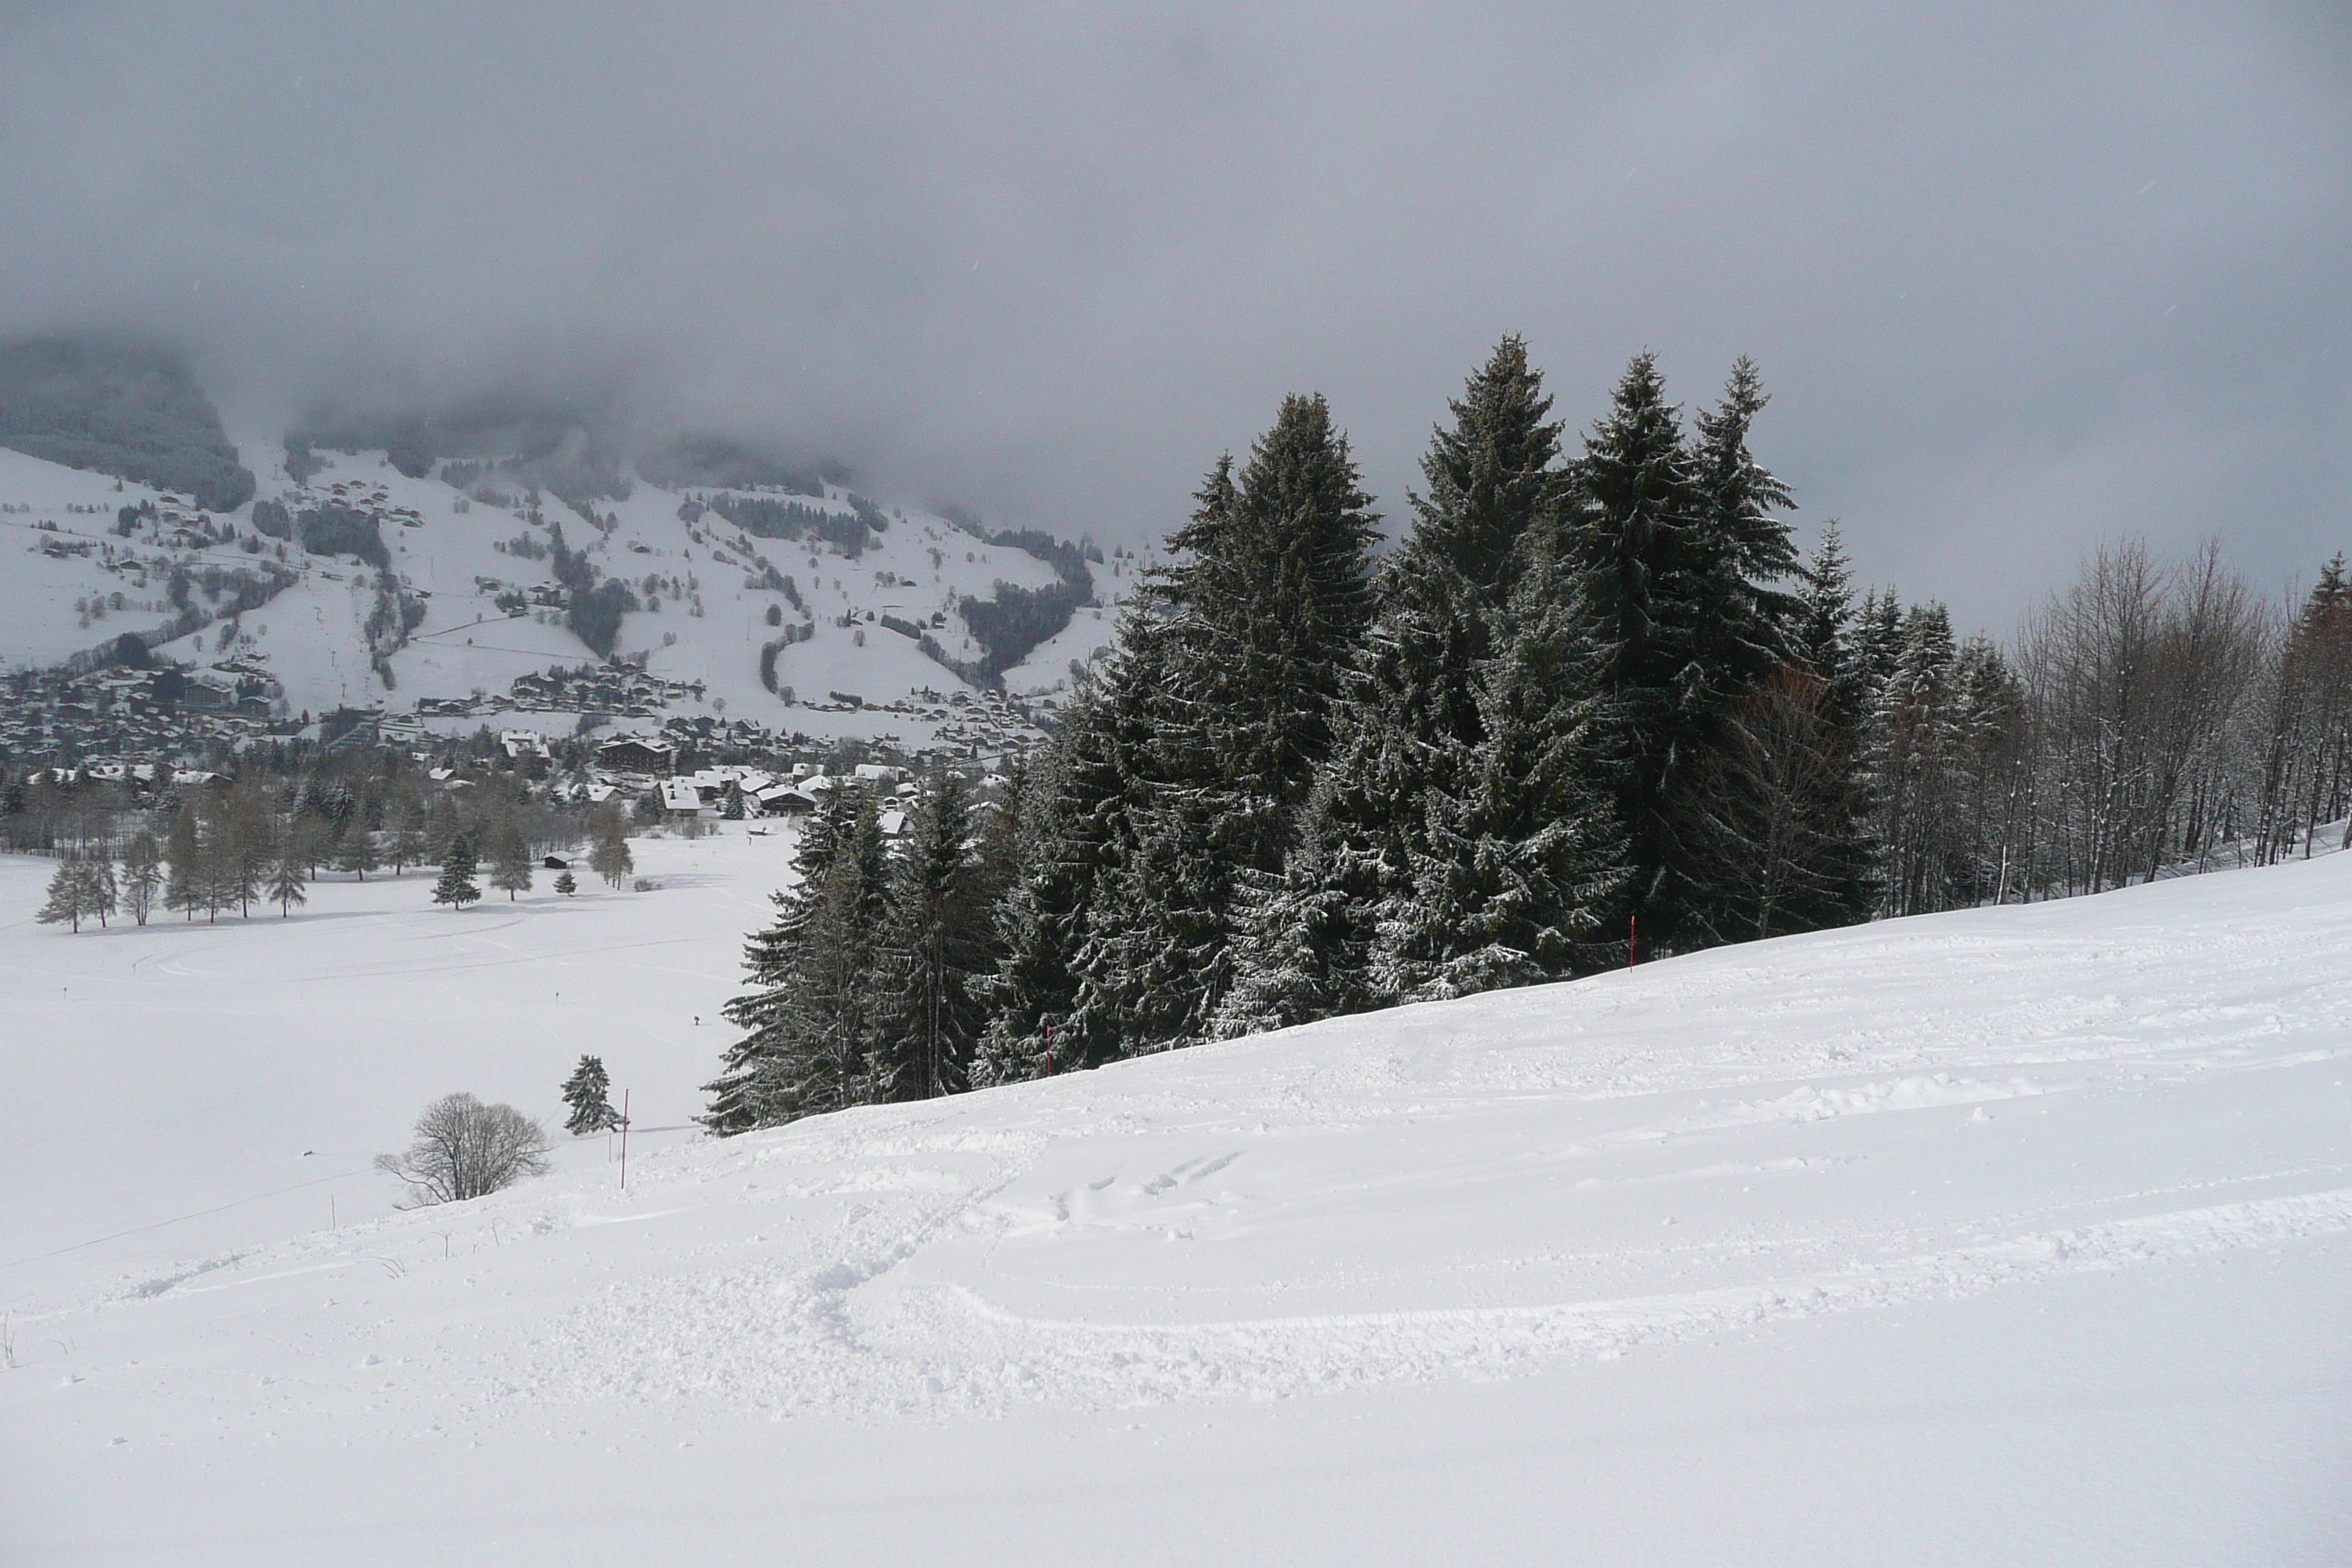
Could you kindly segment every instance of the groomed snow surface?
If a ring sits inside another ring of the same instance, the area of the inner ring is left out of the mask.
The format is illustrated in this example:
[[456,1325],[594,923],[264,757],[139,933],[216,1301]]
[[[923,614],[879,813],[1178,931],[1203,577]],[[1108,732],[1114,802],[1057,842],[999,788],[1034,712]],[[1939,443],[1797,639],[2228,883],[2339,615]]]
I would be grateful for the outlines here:
[[[719,1143],[688,1126],[725,1037],[714,1016],[791,847],[777,834],[638,846],[657,890],[431,910],[422,876],[321,884],[298,918],[65,935],[27,921],[48,864],[0,860],[0,991],[8,1022],[0,1164],[0,1293],[16,1366],[0,1373],[0,1559],[13,1564],[857,1563],[873,1563],[2344,1564],[2352,1542],[2352,856],[2168,882],[2091,900],[1934,917],[1721,951],[1575,984],[1351,1019],[938,1103],[868,1110]],[[403,1214],[368,1164],[434,1096],[462,1088],[557,1121],[556,1087],[583,1050],[603,1054],[637,1116],[625,1194],[603,1138],[565,1142],[557,1173],[471,1205]]]

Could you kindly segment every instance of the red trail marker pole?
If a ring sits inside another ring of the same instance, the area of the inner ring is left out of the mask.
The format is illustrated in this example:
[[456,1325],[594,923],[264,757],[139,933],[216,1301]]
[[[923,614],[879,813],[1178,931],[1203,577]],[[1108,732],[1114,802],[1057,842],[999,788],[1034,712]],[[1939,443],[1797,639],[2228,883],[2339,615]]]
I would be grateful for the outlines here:
[[1630,968],[1637,963],[1637,944],[1638,915],[1629,917],[1629,932],[1628,963]]
[[630,1123],[629,1110],[629,1091],[625,1089],[624,1113],[620,1124],[620,1190],[625,1191],[626,1178],[627,1136]]

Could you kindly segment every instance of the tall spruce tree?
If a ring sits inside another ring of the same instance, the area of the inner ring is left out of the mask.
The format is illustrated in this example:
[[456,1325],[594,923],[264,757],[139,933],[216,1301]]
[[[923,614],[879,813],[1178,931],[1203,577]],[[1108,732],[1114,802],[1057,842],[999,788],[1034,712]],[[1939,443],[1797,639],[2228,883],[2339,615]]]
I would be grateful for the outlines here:
[[91,899],[103,928],[119,908],[120,888],[110,851],[102,847],[88,856]]
[[1822,684],[1818,711],[1824,763],[1819,784],[1807,800],[1809,827],[1820,848],[1816,887],[1799,898],[1784,930],[1822,929],[1866,921],[1877,906],[1876,847],[1869,832],[1870,802],[1865,768],[1866,728],[1872,700],[1872,679],[1858,642],[1851,564],[1835,519],[1824,526],[1807,570],[1795,637],[1797,659]]
[[1885,859],[1881,912],[1895,917],[1946,908],[1945,859],[1958,822],[1952,795],[1952,760],[1961,742],[1957,654],[1947,610],[1940,603],[1930,601],[1911,606],[1903,618],[1891,671],[1876,695],[1869,765],[1877,812],[1874,834]]
[[454,799],[446,793],[435,798],[426,817],[423,831],[425,862],[438,865],[445,864],[452,845],[465,836],[464,826]]
[[[1304,807],[1300,835],[1279,872],[1245,871],[1234,921],[1234,981],[1215,1012],[1211,1031],[1222,1038],[1260,1033],[1386,1005],[1374,975],[1373,952],[1385,898],[1409,876],[1410,856],[1401,851],[1391,864],[1350,831],[1369,815],[1349,809],[1339,798],[1351,782],[1336,763],[1327,766]],[[1381,835],[1381,847],[1402,835]]]
[[561,1085],[561,1097],[569,1109],[564,1129],[577,1137],[616,1128],[620,1122],[619,1113],[609,1103],[609,1076],[599,1057],[583,1054],[574,1072]]
[[[975,1086],[1025,1080],[1097,1059],[1082,1029],[1074,1026],[1080,982],[1075,963],[1119,799],[1118,774],[1111,756],[1110,713],[1115,704],[1108,684],[1090,671],[1085,675],[1038,761],[1025,772],[1010,803],[1015,868],[995,899],[992,921],[998,955],[996,971],[978,984],[988,1015],[970,1075]],[[1113,652],[1110,671],[1123,668],[1119,654]]]
[[1073,1019],[1089,1051],[1125,1056],[1204,1037],[1231,978],[1234,918],[1244,875],[1278,873],[1318,766],[1328,752],[1334,710],[1374,605],[1370,558],[1378,524],[1347,444],[1321,396],[1292,396],[1239,470],[1222,459],[1202,485],[1192,521],[1170,540],[1179,562],[1152,579],[1125,626],[1105,721],[1118,801],[1074,964],[1079,982]]
[[[1521,340],[1507,336],[1449,407],[1454,422],[1435,429],[1422,466],[1428,489],[1411,498],[1414,525],[1381,571],[1379,609],[1338,706],[1336,746],[1302,821],[1297,850],[1278,875],[1255,874],[1240,919],[1239,975],[1216,1025],[1224,1035],[1287,1024],[1422,994],[1442,969],[1465,985],[1464,955],[1493,947],[1467,916],[1451,935],[1429,898],[1448,888],[1463,893],[1496,872],[1493,844],[1467,821],[1500,784],[1487,721],[1497,712],[1546,726],[1555,716],[1531,713],[1525,692],[1500,700],[1492,682],[1526,665],[1543,640],[1580,633],[1551,616],[1546,594],[1519,595],[1518,584],[1542,561],[1561,505],[1560,426]],[[1592,768],[1591,713],[1571,720],[1580,772]],[[1585,686],[1555,689],[1546,700],[1573,705],[1590,695]],[[1524,641],[1522,622],[1539,622],[1543,636]],[[1500,650],[1517,645],[1516,663],[1497,662]]]
[[77,852],[68,851],[62,855],[47,886],[45,900],[35,918],[39,923],[68,923],[78,934],[81,920],[95,913],[89,906],[89,889]]
[[355,812],[346,822],[336,847],[336,868],[354,875],[357,879],[363,882],[367,872],[377,868],[382,863],[373,835],[368,828],[364,816]]
[[1601,764],[1607,706],[1595,677],[1599,658],[1580,600],[1541,563],[1515,593],[1507,642],[1479,668],[1476,689],[1479,737],[1435,769],[1445,783],[1426,792],[1407,891],[1384,901],[1371,962],[1381,993],[1401,1000],[1439,999],[1559,978],[1593,968],[1614,944],[1603,941],[1602,922],[1625,881],[1624,847]]
[[1794,500],[1788,486],[1754,458],[1748,442],[1755,420],[1769,401],[1757,366],[1744,355],[1736,362],[1718,403],[1694,420],[1693,482],[1697,508],[1694,538],[1703,605],[1696,645],[1714,670],[1716,683],[1737,699],[1788,662],[1804,608],[1804,574],[1788,519]]
[[1566,519],[1559,554],[1577,568],[1601,654],[1600,679],[1612,701],[1619,759],[1616,796],[1633,874],[1623,913],[1640,919],[1649,942],[1670,944],[1688,937],[1684,917],[1690,902],[1669,803],[1669,783],[1679,761],[1696,759],[1686,704],[1702,695],[1684,615],[1695,556],[1696,486],[1676,410],[1668,401],[1654,354],[1637,355],[1613,391],[1611,408],[1588,435],[1575,468],[1575,503]]
[[420,819],[421,814],[413,798],[404,788],[395,793],[386,809],[384,855],[397,875],[404,871],[406,865],[423,863],[426,855],[425,835]]
[[454,910],[462,911],[467,905],[480,899],[481,891],[474,878],[477,868],[476,856],[470,837],[460,831],[452,837],[442,855],[440,874],[431,894],[432,903],[449,905]]
[[1578,567],[1612,712],[1617,812],[1626,832],[1632,875],[1620,912],[1639,919],[1646,948],[1688,949],[1742,933],[1724,877],[1723,822],[1710,810],[1711,759],[1733,742],[1737,713],[1790,659],[1801,601],[1777,584],[1798,569],[1785,519],[1788,490],[1748,453],[1748,436],[1764,400],[1760,380],[1744,359],[1735,368],[1721,402],[1686,436],[1651,353],[1634,358],[1574,466],[1575,497],[1561,540],[1562,556]]
[[840,785],[804,827],[795,855],[796,886],[772,897],[781,911],[776,923],[748,939],[744,957],[751,985],[724,1006],[722,1015],[744,1032],[722,1059],[720,1076],[703,1088],[711,1098],[702,1124],[722,1137],[870,1100],[877,1097],[869,1056],[878,1003],[874,950],[885,900],[887,868],[877,809],[866,790]]
[[975,985],[993,966],[989,900],[972,839],[971,805],[962,779],[944,767],[935,767],[925,778],[890,873],[887,910],[878,937],[886,1004],[877,1021],[874,1055],[877,1091],[886,1100],[929,1099],[967,1088],[972,1055],[984,1017]]
[[788,1042],[787,1020],[799,952],[799,940],[807,901],[830,866],[848,804],[845,793],[828,791],[817,812],[803,826],[793,852],[793,887],[769,894],[779,913],[772,922],[747,936],[742,957],[750,985],[721,1006],[721,1016],[743,1033],[723,1054],[719,1076],[701,1089],[710,1099],[699,1121],[716,1136],[732,1136],[767,1124],[761,1094]]
[[1866,594],[1855,621],[1853,643],[1868,702],[1874,705],[1885,683],[1892,678],[1903,647],[1905,613],[1895,587],[1874,588]]

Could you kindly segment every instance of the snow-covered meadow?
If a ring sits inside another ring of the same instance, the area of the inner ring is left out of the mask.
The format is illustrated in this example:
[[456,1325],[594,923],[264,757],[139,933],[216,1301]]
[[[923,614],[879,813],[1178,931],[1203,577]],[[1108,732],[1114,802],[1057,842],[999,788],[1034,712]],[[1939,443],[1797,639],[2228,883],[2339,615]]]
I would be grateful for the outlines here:
[[[2339,1564],[2352,1545],[2352,856],[2171,881],[2095,899],[1913,920],[1716,952],[1580,983],[1342,1021],[942,1102],[866,1110],[721,1143],[688,1124],[726,1036],[715,1018],[790,842],[729,835],[637,846],[656,890],[431,910],[422,876],[320,884],[298,918],[63,935],[28,920],[48,863],[1,858],[0,1297],[14,1368],[0,1372],[0,1558],[13,1563],[848,1562]],[[366,1169],[431,1097],[461,1088],[556,1121],[556,1087],[583,1051],[603,1055],[636,1115],[626,1192],[602,1138],[564,1143],[556,1173],[472,1205],[396,1214],[391,1181]]]

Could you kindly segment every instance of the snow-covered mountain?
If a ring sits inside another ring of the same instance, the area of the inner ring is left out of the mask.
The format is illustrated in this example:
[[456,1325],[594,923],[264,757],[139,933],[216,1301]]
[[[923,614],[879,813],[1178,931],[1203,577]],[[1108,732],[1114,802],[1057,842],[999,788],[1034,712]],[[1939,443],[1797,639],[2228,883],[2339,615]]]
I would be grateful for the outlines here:
[[[654,891],[428,910],[420,877],[320,881],[299,918],[63,934],[17,915],[0,929],[8,1093],[0,1099],[0,1557],[35,1564],[501,1562],[2046,1564],[2342,1563],[2352,1537],[2352,855],[2164,882],[2099,897],[1905,920],[1718,950],[1579,982],[1360,1016],[944,1101],[871,1107],[719,1143],[694,1131],[744,932],[783,876],[792,839],[729,825],[724,837],[639,841]],[[580,1053],[601,1053],[636,1118],[625,1188],[604,1138],[565,1142],[554,1173],[477,1203],[403,1214],[370,1163],[431,1098],[462,1088],[548,1119]],[[0,910],[29,911],[50,862],[0,858]]]
[[[203,622],[154,651],[194,668],[223,664],[266,673],[285,712],[378,708],[395,713],[450,709],[431,722],[446,731],[478,723],[568,731],[579,713],[514,694],[517,679],[618,658],[650,676],[637,719],[685,712],[749,719],[782,732],[896,737],[919,747],[938,734],[939,696],[970,689],[988,654],[957,605],[1012,590],[1072,592],[1050,560],[929,511],[874,503],[836,484],[818,495],[632,482],[626,494],[568,505],[489,469],[436,465],[435,477],[409,478],[381,451],[314,453],[317,470],[291,474],[279,444],[247,439],[239,447],[260,480],[256,498],[228,513],[201,513],[186,497],[0,447],[0,544],[13,563],[0,576],[0,667],[51,666],[130,631],[150,636],[177,617]],[[1137,563],[1117,553],[1086,563],[1087,601],[1000,677],[1008,693],[1044,700],[1067,689],[1071,668],[1108,642]],[[559,534],[597,581],[620,581],[635,600],[609,649],[592,649],[570,624],[551,549]],[[722,515],[747,501],[792,517],[833,520],[792,538],[762,537]],[[305,515],[360,519],[352,536],[303,529]],[[362,559],[371,538],[382,542],[383,569]],[[236,613],[236,595],[242,591],[268,601]]]

